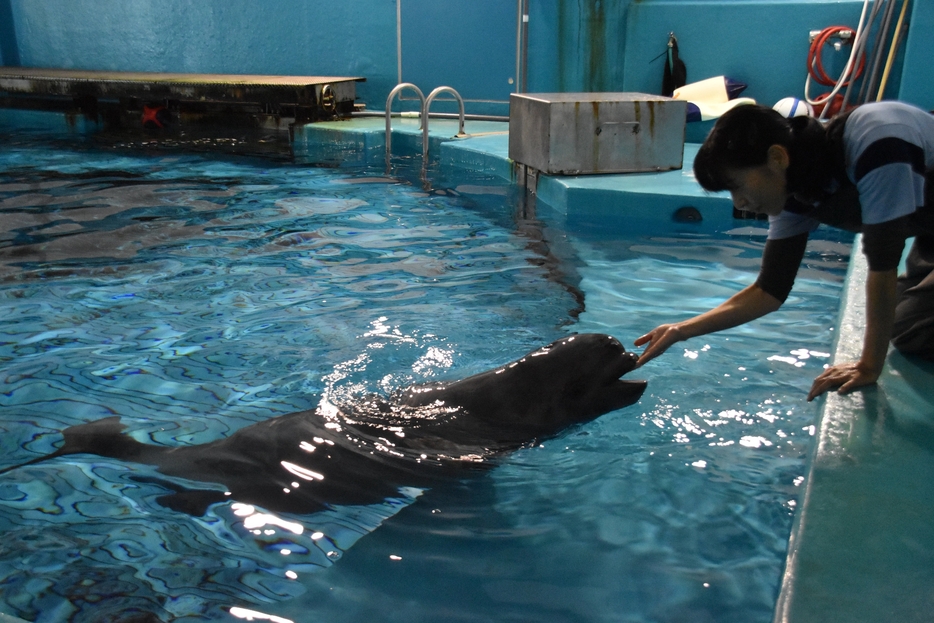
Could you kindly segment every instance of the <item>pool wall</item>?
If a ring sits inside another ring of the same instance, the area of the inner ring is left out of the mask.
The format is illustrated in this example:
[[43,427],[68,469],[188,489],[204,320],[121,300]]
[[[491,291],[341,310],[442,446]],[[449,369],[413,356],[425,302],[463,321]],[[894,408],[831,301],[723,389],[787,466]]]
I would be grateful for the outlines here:
[[[0,54],[3,65],[103,70],[365,76],[368,81],[358,86],[359,100],[372,110],[382,110],[389,91],[400,80],[417,83],[425,92],[443,83],[455,87],[468,101],[468,112],[506,114],[508,95],[517,89],[517,3],[488,0],[392,0],[355,0],[345,3],[309,3],[302,0],[271,0],[261,3],[244,0],[166,0],[156,3],[140,0],[102,3],[89,0],[0,0]],[[690,81],[725,74],[750,84],[747,95],[767,104],[803,91],[809,31],[840,23],[856,27],[862,0],[622,0],[615,2],[572,2],[568,0],[534,0],[529,8],[527,91],[624,91],[659,92],[668,32],[675,32]],[[934,25],[934,5],[929,2],[911,2],[910,28],[889,83],[888,95],[934,109],[934,82],[928,60],[934,55],[934,40],[926,35]],[[845,50],[829,63],[842,62]],[[700,125],[689,131],[702,134]]]

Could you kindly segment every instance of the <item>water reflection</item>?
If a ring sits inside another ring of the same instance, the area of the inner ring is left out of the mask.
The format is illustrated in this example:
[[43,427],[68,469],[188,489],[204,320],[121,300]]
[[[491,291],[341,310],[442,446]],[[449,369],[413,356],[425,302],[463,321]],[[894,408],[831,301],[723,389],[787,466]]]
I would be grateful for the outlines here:
[[232,616],[249,621],[269,621],[272,623],[294,623],[292,620],[273,615],[267,614],[253,610],[239,607],[230,607],[229,612]]

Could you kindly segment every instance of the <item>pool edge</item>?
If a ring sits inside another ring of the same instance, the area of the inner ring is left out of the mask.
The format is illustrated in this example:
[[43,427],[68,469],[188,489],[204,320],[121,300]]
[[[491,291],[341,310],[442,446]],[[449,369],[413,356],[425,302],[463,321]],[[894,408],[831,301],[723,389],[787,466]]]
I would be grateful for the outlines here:
[[[911,474],[927,474],[934,463],[934,453],[910,433],[920,430],[925,437],[934,431],[933,400],[911,386],[911,377],[920,372],[921,378],[934,369],[932,364],[907,358],[890,348],[885,368],[877,386],[843,395],[831,391],[824,399],[805,476],[805,482],[788,544],[788,552],[772,623],[854,623],[887,620],[909,623],[928,621],[934,595],[934,573],[926,563],[934,557],[934,531],[926,525],[934,513],[934,486],[929,487],[926,497]],[[861,235],[854,242],[837,324],[838,330],[832,354],[833,362],[856,361],[860,356],[866,314],[864,303],[868,264],[860,251]]]

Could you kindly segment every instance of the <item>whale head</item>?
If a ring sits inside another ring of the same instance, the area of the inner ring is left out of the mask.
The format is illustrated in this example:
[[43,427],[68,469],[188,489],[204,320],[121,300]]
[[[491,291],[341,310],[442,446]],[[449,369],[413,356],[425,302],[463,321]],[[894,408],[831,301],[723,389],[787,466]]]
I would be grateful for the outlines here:
[[579,334],[560,339],[504,366],[448,384],[434,386],[434,390],[408,394],[406,401],[411,406],[435,401],[449,408],[455,407],[470,415],[471,419],[496,428],[504,441],[508,439],[530,439],[556,434],[566,427],[591,420],[603,414],[631,405],[639,400],[646,388],[646,382],[641,380],[624,380],[620,378],[635,368],[638,358],[634,353],[628,352],[616,338],[601,334]]
[[[606,413],[631,405],[640,399],[648,384],[643,380],[625,380],[621,378],[636,367],[639,356],[626,350],[616,337],[600,334],[580,334],[561,339],[531,353],[516,363],[512,380],[518,389],[523,388],[530,393],[525,398],[531,403],[535,401],[534,394],[538,394],[540,402],[545,396],[553,408],[538,411],[538,416],[547,419],[549,424],[561,426],[588,421]],[[530,413],[529,417],[535,417],[536,413]]]

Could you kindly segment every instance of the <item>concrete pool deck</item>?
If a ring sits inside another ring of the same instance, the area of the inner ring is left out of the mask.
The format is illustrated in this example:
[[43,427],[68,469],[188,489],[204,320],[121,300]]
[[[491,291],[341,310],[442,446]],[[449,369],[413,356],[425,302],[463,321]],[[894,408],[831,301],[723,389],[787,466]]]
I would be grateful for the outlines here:
[[[895,621],[906,623],[930,621],[934,603],[934,362],[922,362],[891,352],[879,385],[844,397],[833,393],[824,398],[815,439],[788,547],[788,556],[775,611],[774,623],[859,622]],[[537,185],[537,199],[567,221],[618,221],[630,226],[639,220],[665,218],[678,207],[695,206],[704,216],[697,228],[730,229],[756,222],[734,220],[728,195],[704,193],[690,174],[697,144],[686,144],[683,169],[659,173],[558,177],[541,176]],[[430,156],[438,159],[440,168],[467,169],[515,182],[516,168],[508,157],[508,123],[467,120],[467,138],[451,139],[457,130],[457,121],[432,119]],[[320,123],[296,129],[293,147],[299,160],[382,166],[385,156],[385,122],[383,118],[358,118],[350,120]],[[863,295],[867,269],[856,240],[842,299],[833,361],[854,360],[859,354],[864,323]],[[421,153],[421,136],[417,119],[393,118],[393,153]],[[95,131],[55,115],[47,126],[52,131]],[[0,110],[0,128],[15,128],[18,112]],[[0,623],[17,620],[0,614]],[[39,113],[29,113],[33,126]]]

